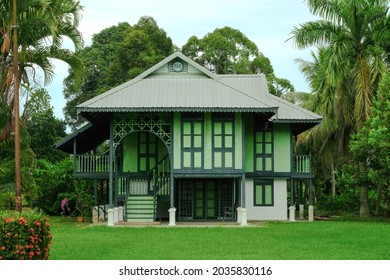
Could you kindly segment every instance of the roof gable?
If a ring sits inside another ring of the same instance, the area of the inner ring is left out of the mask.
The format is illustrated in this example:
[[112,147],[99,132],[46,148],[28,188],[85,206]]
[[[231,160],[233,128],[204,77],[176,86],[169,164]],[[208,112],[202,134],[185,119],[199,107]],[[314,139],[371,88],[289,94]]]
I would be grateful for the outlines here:
[[[77,106],[78,113],[97,112],[141,112],[204,111],[230,111],[253,112],[264,112],[275,113],[277,108],[256,97],[254,94],[250,94],[230,84],[224,83],[220,77],[178,52],[176,52],[141,74],[135,78],[89,100]],[[176,62],[182,63],[183,68],[174,69]]]
[[299,123],[319,123],[322,117],[269,93],[267,81],[264,74],[256,75],[216,75],[177,51],[135,78],[116,87],[77,106],[77,112],[82,114],[88,119],[93,119],[92,115],[97,113],[118,112],[248,112],[267,113],[274,116],[269,120],[276,122]]

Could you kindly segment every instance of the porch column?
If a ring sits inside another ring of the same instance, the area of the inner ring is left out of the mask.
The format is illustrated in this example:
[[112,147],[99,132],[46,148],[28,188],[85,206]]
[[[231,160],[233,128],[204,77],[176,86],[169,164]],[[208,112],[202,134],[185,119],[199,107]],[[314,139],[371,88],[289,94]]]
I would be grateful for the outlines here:
[[247,225],[247,215],[246,202],[245,183],[245,173],[244,173],[241,178],[241,197],[242,195],[241,202],[241,207],[239,215],[240,225],[245,226]]
[[308,220],[311,222],[315,221],[314,220],[314,214],[313,199],[313,195],[312,182],[312,178],[310,178],[309,181],[309,199],[308,216]]
[[109,209],[112,209],[113,207],[113,188],[114,180],[113,176],[114,176],[113,172],[114,164],[113,165],[114,157],[113,137],[113,122],[111,118],[110,123],[110,136],[109,163]]
[[172,167],[173,163],[173,159],[172,154],[171,152],[170,161],[171,159],[170,177],[170,209],[168,210],[169,214],[169,226],[175,226],[176,224],[176,209],[174,206],[174,178],[172,170],[174,169]]
[[291,180],[290,187],[290,199],[289,216],[289,221],[295,221],[295,213],[294,196],[294,186],[295,182],[292,178]]
[[303,188],[302,181],[300,181],[299,184],[297,184],[299,196],[298,195],[299,212],[299,219],[303,220],[304,218],[304,205],[303,192]]

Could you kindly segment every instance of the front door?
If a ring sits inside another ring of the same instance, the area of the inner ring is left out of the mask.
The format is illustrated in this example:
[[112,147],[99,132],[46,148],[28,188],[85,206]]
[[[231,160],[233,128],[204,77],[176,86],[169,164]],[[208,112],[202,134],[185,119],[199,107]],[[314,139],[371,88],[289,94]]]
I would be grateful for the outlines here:
[[234,179],[182,179],[178,181],[177,191],[178,217],[178,221],[193,220],[203,221],[222,220],[226,220],[230,221],[234,220],[234,206],[235,204]]

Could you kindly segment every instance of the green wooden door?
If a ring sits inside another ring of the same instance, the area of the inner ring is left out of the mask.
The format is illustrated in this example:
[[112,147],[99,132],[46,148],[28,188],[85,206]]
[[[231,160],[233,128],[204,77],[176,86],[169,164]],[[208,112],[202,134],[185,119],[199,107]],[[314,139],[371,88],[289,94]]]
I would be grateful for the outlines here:
[[[226,219],[226,213],[227,209],[231,213],[234,206],[234,200],[233,179],[227,179],[221,180],[211,179],[186,179],[180,181],[179,188],[179,202],[178,200],[179,208],[178,219],[181,220],[219,220]],[[233,217],[229,216],[229,220]],[[189,207],[193,207],[190,210]]]

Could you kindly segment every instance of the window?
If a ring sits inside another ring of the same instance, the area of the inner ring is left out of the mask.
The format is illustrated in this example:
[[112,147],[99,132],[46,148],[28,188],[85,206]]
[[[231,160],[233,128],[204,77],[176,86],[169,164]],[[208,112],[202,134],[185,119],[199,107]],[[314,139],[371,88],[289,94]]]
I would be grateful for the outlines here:
[[157,144],[157,139],[156,135],[153,134],[148,132],[139,132],[138,137],[138,170],[141,172],[145,172],[150,170],[154,167],[157,162],[157,154],[158,156],[157,148],[158,142]]
[[274,204],[274,190],[273,181],[271,180],[255,180],[254,183],[254,206],[273,206]]
[[183,119],[182,124],[182,162],[183,168],[202,168],[203,164],[202,165],[203,159],[203,123],[202,119]]
[[272,172],[273,170],[273,130],[271,125],[265,125],[262,123],[255,127],[255,164],[255,171],[259,171]]
[[233,155],[234,148],[233,137],[234,126],[233,125],[233,115],[221,115],[214,116],[213,125],[213,164],[214,168],[233,168],[233,164],[234,160]]

